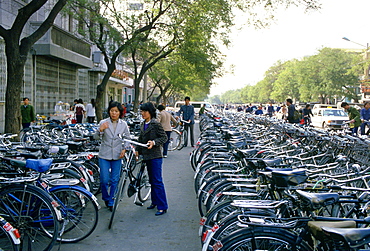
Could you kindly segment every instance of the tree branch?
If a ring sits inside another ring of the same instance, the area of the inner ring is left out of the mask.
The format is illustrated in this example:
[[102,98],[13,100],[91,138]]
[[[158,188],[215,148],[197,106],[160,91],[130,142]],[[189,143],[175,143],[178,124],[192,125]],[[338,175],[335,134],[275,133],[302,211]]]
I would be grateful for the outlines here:
[[[35,31],[29,36],[21,40],[20,51],[22,55],[23,55],[27,54],[32,45],[42,37],[50,28],[53,24],[56,17],[61,10],[66,4],[67,0],[59,0],[54,6],[48,16],[45,20],[39,27],[36,31]],[[34,0],[30,3],[37,2],[43,2],[46,0],[37,1],[39,0]],[[14,22],[12,29],[16,27]],[[26,22],[29,19],[27,18]],[[19,21],[19,23],[23,23],[21,22]],[[14,29],[17,30],[17,28]]]

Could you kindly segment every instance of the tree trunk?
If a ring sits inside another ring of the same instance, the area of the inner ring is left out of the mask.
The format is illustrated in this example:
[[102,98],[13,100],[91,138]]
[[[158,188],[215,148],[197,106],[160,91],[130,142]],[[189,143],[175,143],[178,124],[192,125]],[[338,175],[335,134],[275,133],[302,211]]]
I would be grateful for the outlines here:
[[134,112],[137,112],[139,107],[139,104],[140,100],[139,102],[140,90],[140,84],[141,78],[135,78],[134,81],[135,94],[134,105]]
[[96,103],[96,110],[97,122],[98,122],[103,119],[104,105],[104,95],[106,91],[106,87],[108,82],[111,75],[115,69],[115,63],[113,63],[111,62],[108,66],[107,72],[105,74],[101,83],[97,86]]
[[21,102],[21,94],[22,86],[24,78],[24,72],[26,57],[22,57],[19,52],[18,44],[12,41],[13,42],[8,41],[5,46],[5,51],[7,59],[7,83],[5,99],[6,104],[5,109],[5,133],[11,133],[18,134],[20,130],[21,120],[20,108]]
[[97,86],[96,103],[96,108],[95,106],[96,112],[97,122],[99,123],[103,118],[103,111],[104,93],[105,93],[101,85],[99,85]]

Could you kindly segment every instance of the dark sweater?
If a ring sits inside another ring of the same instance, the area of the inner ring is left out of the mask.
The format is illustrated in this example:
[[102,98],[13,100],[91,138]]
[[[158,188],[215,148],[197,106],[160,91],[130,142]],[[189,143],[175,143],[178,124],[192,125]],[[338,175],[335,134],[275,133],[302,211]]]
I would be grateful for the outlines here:
[[140,131],[140,135],[138,141],[141,143],[145,144],[149,141],[154,141],[155,145],[150,149],[146,149],[148,148],[138,146],[136,150],[140,153],[139,154],[143,155],[143,160],[149,160],[158,158],[162,158],[162,146],[167,140],[167,136],[162,126],[159,122],[154,119],[152,119],[148,125],[148,127],[144,131],[144,126],[145,122],[142,123]]

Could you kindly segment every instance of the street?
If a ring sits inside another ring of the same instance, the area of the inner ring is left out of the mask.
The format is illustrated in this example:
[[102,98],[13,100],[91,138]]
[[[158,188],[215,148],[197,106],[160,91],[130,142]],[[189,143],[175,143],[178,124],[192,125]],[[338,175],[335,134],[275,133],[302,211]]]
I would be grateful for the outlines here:
[[[199,216],[193,182],[194,173],[189,162],[189,154],[193,148],[187,147],[180,151],[170,152],[163,162],[163,175],[169,207],[168,212],[161,216],[154,216],[155,210],[147,210],[146,207],[150,205],[150,200],[146,202],[143,207],[138,206],[133,203],[133,197],[129,198],[125,197],[117,210],[112,229],[108,230],[108,224],[111,212],[107,209],[101,201],[101,194],[97,195],[101,206],[98,225],[94,232],[86,239],[77,243],[69,244],[62,244],[56,243],[53,250],[63,250],[61,251],[80,250],[92,251],[99,250],[120,250],[124,251],[133,250],[150,250],[154,251],[165,250],[201,250],[200,240],[198,236]],[[198,124],[194,124],[195,134],[195,141],[199,132]]]

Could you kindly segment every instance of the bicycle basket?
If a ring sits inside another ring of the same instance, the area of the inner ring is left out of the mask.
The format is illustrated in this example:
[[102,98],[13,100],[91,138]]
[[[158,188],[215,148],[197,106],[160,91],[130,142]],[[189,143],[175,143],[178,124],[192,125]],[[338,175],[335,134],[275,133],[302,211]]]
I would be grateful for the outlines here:
[[50,167],[53,161],[54,160],[50,158],[48,159],[27,159],[26,162],[26,168],[28,168],[34,170],[38,172],[46,172]]

